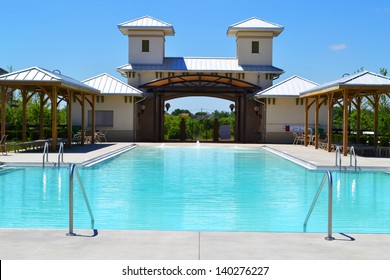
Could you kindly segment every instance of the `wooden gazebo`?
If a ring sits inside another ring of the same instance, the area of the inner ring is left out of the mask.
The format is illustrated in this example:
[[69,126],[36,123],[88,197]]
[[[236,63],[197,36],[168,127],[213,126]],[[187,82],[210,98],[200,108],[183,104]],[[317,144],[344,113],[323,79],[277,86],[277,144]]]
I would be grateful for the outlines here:
[[[94,124],[95,96],[101,93],[99,91],[80,82],[74,79],[55,72],[36,67],[33,67],[10,73],[0,76],[1,112],[1,136],[6,135],[6,121],[5,116],[7,101],[12,94],[18,89],[22,97],[23,114],[22,115],[22,141],[26,141],[27,128],[26,121],[26,111],[27,103],[34,94],[39,94],[41,107],[39,135],[41,139],[43,136],[43,106],[49,100],[51,101],[52,121],[52,135],[51,139],[52,149],[55,150],[57,145],[57,108],[60,101],[66,100],[68,105],[67,128],[67,138],[70,144],[72,137],[72,103],[74,99],[79,101],[82,106],[82,130],[84,133],[84,112],[85,100],[89,103],[92,109],[92,131],[94,131]],[[86,136],[82,134],[82,139]]]
[[[365,98],[372,104],[374,111],[374,143],[377,144],[378,136],[378,117],[380,96],[385,94],[390,98],[390,78],[372,72],[364,71],[353,75],[345,77],[335,81],[324,84],[301,93],[299,98],[304,98],[306,106],[305,113],[305,134],[308,135],[308,120],[309,110],[312,105],[315,105],[315,147],[319,148],[319,108],[326,102],[328,105],[327,150],[331,152],[332,126],[332,107],[337,103],[341,105],[343,109],[343,135],[342,140],[343,155],[346,156],[348,152],[348,128],[349,106],[353,104],[356,108],[357,112],[357,135],[360,135],[360,110],[362,99]],[[305,139],[305,145],[307,145],[307,139]]]

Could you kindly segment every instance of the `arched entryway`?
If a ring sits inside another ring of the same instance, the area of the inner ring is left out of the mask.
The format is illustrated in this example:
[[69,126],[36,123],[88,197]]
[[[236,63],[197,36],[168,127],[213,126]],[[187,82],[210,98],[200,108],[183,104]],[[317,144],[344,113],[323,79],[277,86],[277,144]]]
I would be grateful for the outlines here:
[[192,74],[176,76],[155,80],[140,86],[148,94],[148,98],[138,104],[138,113],[137,141],[163,141],[164,131],[164,105],[166,101],[181,97],[200,96],[221,98],[232,102],[235,106],[235,128],[236,130],[235,141],[241,143],[254,142],[258,142],[259,136],[259,119],[264,113],[264,106],[254,101],[253,97],[255,92],[259,91],[261,88],[253,84],[237,79],[225,76],[202,74]]

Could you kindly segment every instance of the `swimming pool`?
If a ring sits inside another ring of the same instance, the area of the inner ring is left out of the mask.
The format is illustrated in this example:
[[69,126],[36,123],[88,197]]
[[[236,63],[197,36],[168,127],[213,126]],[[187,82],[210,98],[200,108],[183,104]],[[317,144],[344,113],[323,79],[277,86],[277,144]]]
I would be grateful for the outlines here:
[[[95,228],[100,229],[192,230],[217,231],[253,231],[302,232],[305,217],[318,187],[324,175],[324,171],[311,171],[273,154],[261,148],[251,149],[244,148],[166,147],[139,147],[114,158],[88,168],[78,168],[95,216]],[[0,173],[0,228],[68,228],[68,198],[69,170],[65,168],[17,168]],[[390,218],[387,214],[390,210],[390,175],[382,172],[332,172],[334,183],[334,209],[333,230],[337,232],[356,233],[390,233]],[[327,232],[327,203],[325,190],[321,195],[308,224],[307,232]],[[82,196],[76,184],[74,218],[75,228],[90,228],[90,221]]]

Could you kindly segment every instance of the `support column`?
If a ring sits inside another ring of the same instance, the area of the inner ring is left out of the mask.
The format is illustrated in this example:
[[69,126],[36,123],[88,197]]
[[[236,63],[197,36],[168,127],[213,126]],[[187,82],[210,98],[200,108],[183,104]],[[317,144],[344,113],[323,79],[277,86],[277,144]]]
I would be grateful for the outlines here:
[[67,133],[68,143],[69,147],[71,147],[73,135],[72,120],[72,114],[73,96],[73,90],[68,89],[68,95],[67,114],[67,126],[68,128]]
[[85,106],[85,95],[83,92],[81,95],[81,145],[84,145],[85,139]]
[[348,123],[349,111],[348,109],[349,105],[348,90],[343,90],[343,155],[346,156],[347,156],[348,150]]
[[92,124],[91,125],[91,141],[93,145],[95,142],[95,111],[95,95],[92,95],[91,106],[91,115],[92,113],[91,120]]
[[5,134],[5,130],[6,114],[6,105],[7,97],[6,90],[7,92],[7,87],[3,86],[1,88],[1,136],[2,138]]
[[319,134],[319,106],[320,108],[319,100],[319,96],[316,96],[315,101],[316,102],[315,105],[316,105],[315,108],[315,133],[314,131],[315,139],[315,149],[318,149],[319,145],[319,140],[318,142]]
[[331,147],[332,137],[332,132],[333,118],[332,114],[333,104],[333,93],[331,93],[327,95],[328,106],[327,123],[328,121],[327,132],[327,151],[330,152],[331,152],[332,146]]
[[56,151],[57,141],[57,98],[58,92],[57,94],[58,87],[54,86],[53,86],[51,95],[52,117],[52,148],[51,146],[52,151]]
[[305,98],[305,118],[304,135],[305,135],[304,140],[304,145],[306,146],[308,145],[308,141],[307,137],[308,133],[309,111],[310,108],[309,103],[309,97]]
[[26,118],[27,97],[27,92],[26,90],[22,90],[22,126],[22,142],[26,142],[27,136]]
[[356,143],[359,144],[360,144],[360,140],[361,126],[361,104],[362,98],[361,96],[357,96],[356,101],[357,119],[357,126]]

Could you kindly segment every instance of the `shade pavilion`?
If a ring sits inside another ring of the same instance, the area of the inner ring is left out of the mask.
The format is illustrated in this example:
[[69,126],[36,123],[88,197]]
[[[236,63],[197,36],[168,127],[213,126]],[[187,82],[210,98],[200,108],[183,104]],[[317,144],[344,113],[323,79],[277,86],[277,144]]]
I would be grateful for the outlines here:
[[[58,105],[61,101],[66,100],[68,106],[67,127],[68,125],[67,136],[67,140],[70,145],[72,137],[72,104],[73,100],[77,100],[81,103],[82,109],[82,119],[84,120],[84,112],[85,102],[89,103],[92,109],[92,130],[94,130],[95,122],[94,123],[95,96],[100,94],[100,91],[86,85],[72,78],[63,75],[59,73],[50,71],[37,67],[32,67],[0,76],[1,110],[1,135],[6,135],[6,130],[5,109],[7,105],[7,101],[14,92],[19,90],[22,97],[22,141],[26,141],[26,111],[27,103],[34,94],[39,94],[41,107],[39,135],[42,140],[43,136],[43,106],[50,99],[52,114],[52,135],[51,139],[52,149],[55,150],[57,145],[57,111]],[[84,125],[82,120],[82,131],[85,132]],[[86,137],[83,133],[82,138]]]
[[[308,136],[308,120],[309,110],[311,106],[315,106],[315,147],[319,148],[318,117],[319,108],[326,102],[329,104],[328,109],[328,119],[327,138],[328,136],[327,150],[331,152],[332,126],[332,109],[334,105],[338,103],[343,109],[343,123],[342,152],[345,157],[348,152],[348,129],[349,107],[353,104],[357,111],[357,138],[360,134],[360,109],[363,98],[366,98],[373,108],[374,112],[374,145],[378,144],[378,117],[380,97],[385,94],[390,98],[390,78],[374,73],[368,71],[364,71],[327,83],[323,84],[301,93],[300,98],[305,98],[305,132]],[[307,145],[307,139],[305,139],[305,145]]]

